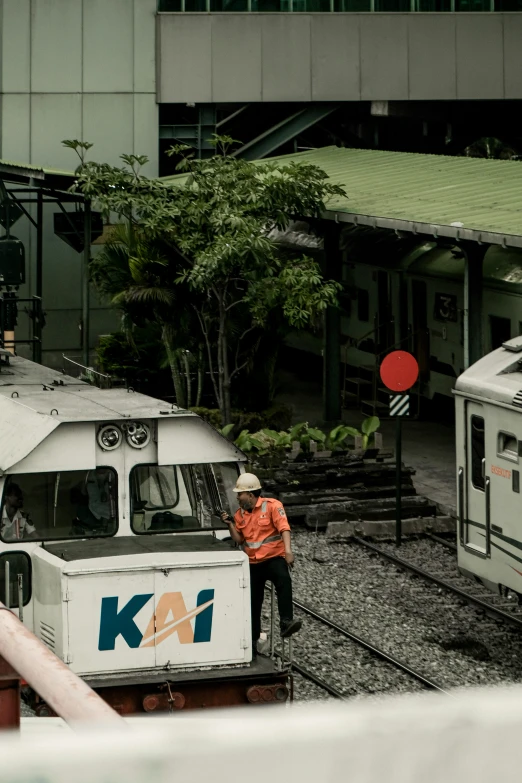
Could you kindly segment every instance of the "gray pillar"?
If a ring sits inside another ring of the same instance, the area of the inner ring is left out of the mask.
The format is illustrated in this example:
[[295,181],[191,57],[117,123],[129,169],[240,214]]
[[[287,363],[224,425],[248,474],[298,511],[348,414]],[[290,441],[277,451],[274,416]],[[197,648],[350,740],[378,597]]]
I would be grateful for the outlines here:
[[483,261],[489,245],[472,242],[462,242],[460,245],[465,255],[464,302],[464,365],[465,369],[480,359],[484,355],[483,314],[483,297],[482,293],[483,285]]
[[[323,376],[323,417],[325,422],[334,423],[341,420],[341,393],[340,342],[341,332],[340,311],[338,307],[328,307],[325,314],[324,321]],[[340,241],[340,226],[330,221],[325,223],[324,232],[325,273],[326,279],[341,280],[342,272],[342,256],[339,245]]]
[[90,297],[89,268],[91,244],[91,205],[90,201],[86,200],[84,206],[84,246],[82,260],[82,362],[85,367],[89,367],[89,358],[90,312]]

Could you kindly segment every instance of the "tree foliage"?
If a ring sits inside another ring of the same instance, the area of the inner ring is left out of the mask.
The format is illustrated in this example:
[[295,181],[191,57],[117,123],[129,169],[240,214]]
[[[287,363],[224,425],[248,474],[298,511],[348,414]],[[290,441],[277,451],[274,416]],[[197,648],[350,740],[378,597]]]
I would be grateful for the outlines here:
[[[107,215],[115,214],[130,227],[121,254],[113,247],[94,263],[93,280],[99,289],[109,294],[114,305],[121,307],[132,320],[143,316],[161,324],[164,342],[169,356],[181,339],[183,314],[188,315],[190,335],[194,335],[193,318],[197,326],[199,344],[205,347],[207,367],[225,424],[230,421],[231,389],[242,371],[251,364],[265,324],[275,312],[293,329],[313,325],[329,305],[335,305],[339,284],[324,279],[317,261],[304,255],[288,255],[269,234],[274,229],[285,230],[294,217],[318,218],[331,198],[345,194],[341,187],[328,183],[326,174],[315,165],[292,162],[281,164],[249,162],[227,155],[233,139],[215,136],[216,155],[206,160],[195,159],[190,148],[178,144],[169,152],[181,157],[180,174],[166,182],[139,174],[146,157],[122,154],[123,167],[114,167],[105,163],[81,162],[75,186]],[[75,141],[65,142],[74,149]]]

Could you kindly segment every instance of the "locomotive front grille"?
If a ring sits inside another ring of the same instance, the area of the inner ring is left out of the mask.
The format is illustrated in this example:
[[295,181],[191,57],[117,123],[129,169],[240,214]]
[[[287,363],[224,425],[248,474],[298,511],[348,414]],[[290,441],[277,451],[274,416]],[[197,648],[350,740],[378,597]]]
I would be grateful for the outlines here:
[[513,405],[520,407],[522,407],[522,390],[519,390],[513,399]]

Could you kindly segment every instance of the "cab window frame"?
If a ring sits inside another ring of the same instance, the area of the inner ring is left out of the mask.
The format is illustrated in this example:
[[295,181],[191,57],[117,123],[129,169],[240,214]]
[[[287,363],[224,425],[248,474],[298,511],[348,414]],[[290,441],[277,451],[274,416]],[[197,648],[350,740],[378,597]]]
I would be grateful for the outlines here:
[[[27,595],[24,582],[24,591],[22,608],[28,605],[32,598],[32,561],[29,553],[24,550],[5,550],[0,550],[0,578],[4,579],[5,571],[5,560],[14,556],[22,556],[27,562],[28,584]],[[9,601],[8,609],[19,609],[18,596],[17,591],[13,591],[15,598],[15,602]],[[2,588],[0,586],[0,601],[5,603],[5,580]],[[10,567],[10,581],[15,575]]]
[[[140,463],[134,465],[129,473],[128,480],[130,503],[130,528],[133,535],[143,536],[152,535],[181,535],[189,533],[206,533],[215,534],[215,532],[227,532],[227,525],[220,520],[218,524],[213,524],[205,526],[200,523],[196,526],[192,527],[182,527],[178,529],[140,530],[135,527],[133,504],[134,499],[133,492],[133,474],[138,468],[149,467],[166,467],[151,463]],[[175,464],[167,467],[172,467],[176,468],[176,479],[177,487],[179,488],[178,469],[182,472],[182,469],[206,468],[210,469],[214,483],[212,492],[220,501],[220,506],[222,505],[219,485],[214,470],[214,465],[218,464],[231,465],[235,465],[239,476],[239,471],[236,463],[229,462],[225,463],[205,463]],[[185,490],[192,503],[191,495],[194,488],[185,486]],[[185,485],[185,479],[182,473],[183,481]],[[175,513],[176,506],[173,507]]]
[[111,465],[96,465],[94,468],[69,471],[42,471],[39,473],[31,472],[15,474],[6,474],[0,500],[0,521],[3,510],[5,499],[5,491],[10,482],[20,484],[23,480],[23,476],[50,475],[56,477],[57,474],[61,474],[76,473],[81,474],[85,477],[90,473],[99,470],[111,470],[114,484],[115,515],[112,532],[105,534],[99,534],[79,535],[71,536],[70,534],[58,535],[54,537],[41,537],[39,534],[38,525],[35,525],[37,537],[32,538],[10,539],[3,538],[0,525],[0,544],[12,546],[12,545],[44,543],[58,541],[77,541],[89,539],[102,539],[114,537],[119,532],[119,478],[117,469]]

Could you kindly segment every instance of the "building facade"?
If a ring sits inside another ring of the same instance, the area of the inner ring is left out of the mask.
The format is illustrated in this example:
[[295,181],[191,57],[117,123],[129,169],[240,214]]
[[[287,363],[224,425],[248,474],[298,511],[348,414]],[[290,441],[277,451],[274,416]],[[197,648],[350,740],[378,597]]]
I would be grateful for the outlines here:
[[[492,118],[507,129],[522,94],[522,5],[518,0],[231,0],[109,0],[0,0],[0,155],[1,159],[72,170],[77,164],[74,153],[60,143],[73,137],[94,143],[89,158],[117,164],[121,153],[143,153],[150,159],[143,171],[153,176],[171,172],[172,164],[163,153],[174,141],[187,141],[201,156],[209,153],[208,137],[214,132],[227,132],[243,142],[238,154],[251,158],[329,144],[443,152],[472,138],[461,129]],[[44,361],[55,364],[64,352],[76,356],[80,350],[81,270],[79,255],[53,234],[51,208],[46,209],[43,296],[48,321],[44,333]],[[34,294],[34,230],[24,217],[11,230],[25,243],[28,259],[27,282],[21,295]],[[93,296],[90,341],[116,326],[115,314]]]

